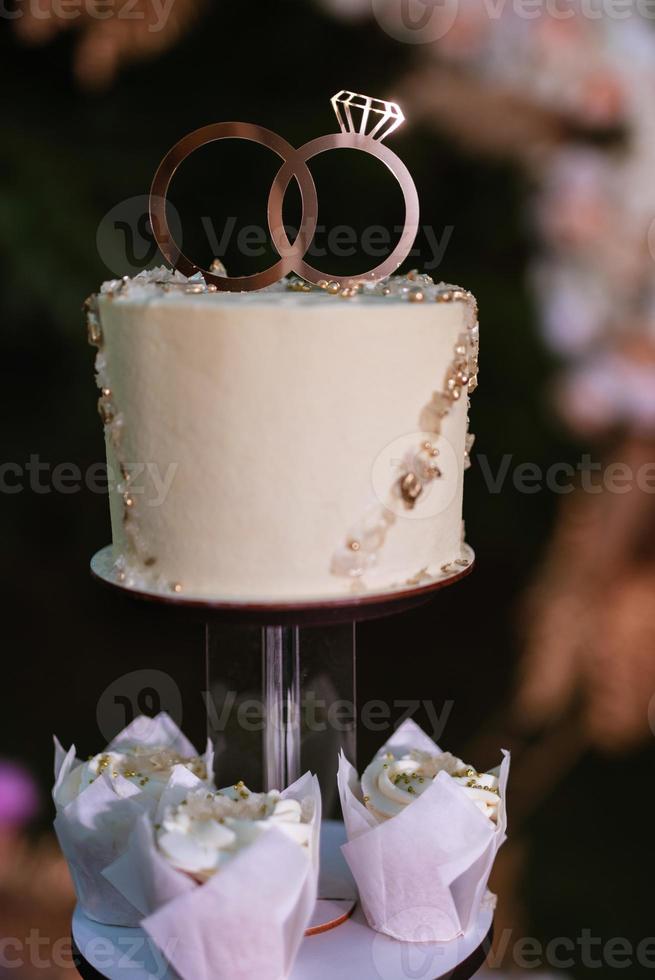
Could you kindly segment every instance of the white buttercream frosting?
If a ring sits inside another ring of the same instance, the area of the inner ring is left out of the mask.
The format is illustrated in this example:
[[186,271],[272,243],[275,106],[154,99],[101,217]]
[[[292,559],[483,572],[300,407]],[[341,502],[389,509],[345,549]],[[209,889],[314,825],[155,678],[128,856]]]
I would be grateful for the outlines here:
[[[356,296],[345,300],[324,290],[294,291],[292,282],[249,293],[213,292],[200,274],[190,278],[163,268],[106,283],[88,308],[90,337],[98,350],[97,373],[108,452],[115,580],[126,587],[192,599],[209,597],[238,601],[300,601],[349,596],[353,590],[386,591],[411,587],[419,571],[426,581],[441,579],[446,563],[469,565],[460,541],[468,395],[474,386],[477,337],[475,300],[466,292],[416,275],[364,286]],[[405,451],[417,454],[425,441],[438,442],[440,479],[432,480],[411,509],[397,496]]]
[[70,778],[78,781],[77,792],[81,792],[94,782],[98,777],[104,774],[114,778],[120,776],[137,786],[147,795],[158,799],[169,781],[173,768],[178,765],[182,765],[203,781],[207,781],[209,776],[204,759],[198,756],[186,757],[167,748],[143,746],[138,745],[122,751],[106,751],[91,757],[72,772]]
[[290,798],[283,798],[279,792],[252,793],[242,783],[232,788],[214,792],[203,790],[192,791],[180,805],[167,808],[160,825],[156,827],[157,843],[160,851],[174,867],[191,875],[198,880],[206,880],[243,848],[248,846],[272,828],[277,828],[309,853],[313,830],[314,802],[310,797],[300,801]]
[[381,821],[389,819],[396,815],[428,789],[441,771],[446,772],[479,809],[492,821],[496,821],[499,801],[499,782],[496,773],[480,773],[449,752],[433,754],[417,750],[413,750],[398,758],[389,752],[376,756],[362,775],[361,786],[365,804]]

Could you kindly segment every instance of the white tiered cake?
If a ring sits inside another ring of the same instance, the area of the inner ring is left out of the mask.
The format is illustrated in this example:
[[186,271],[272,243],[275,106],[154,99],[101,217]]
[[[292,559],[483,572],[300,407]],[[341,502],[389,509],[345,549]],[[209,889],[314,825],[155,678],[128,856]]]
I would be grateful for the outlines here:
[[107,445],[115,573],[126,586],[141,590],[246,602],[310,601],[412,588],[464,569],[472,558],[463,543],[462,490],[470,440],[467,431],[468,392],[475,388],[477,369],[477,313],[472,294],[414,273],[333,295],[336,289],[284,283],[254,294],[219,293],[202,279],[160,269],[108,283],[87,304],[90,341],[98,347],[97,370]]

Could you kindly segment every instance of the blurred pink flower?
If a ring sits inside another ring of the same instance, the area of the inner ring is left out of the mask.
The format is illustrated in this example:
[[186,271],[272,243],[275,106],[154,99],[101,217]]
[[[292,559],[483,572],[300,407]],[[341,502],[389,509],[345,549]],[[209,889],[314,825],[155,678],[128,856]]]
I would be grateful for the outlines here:
[[39,807],[39,795],[35,781],[27,769],[15,763],[0,759],[0,828],[18,828],[30,821],[37,814]]

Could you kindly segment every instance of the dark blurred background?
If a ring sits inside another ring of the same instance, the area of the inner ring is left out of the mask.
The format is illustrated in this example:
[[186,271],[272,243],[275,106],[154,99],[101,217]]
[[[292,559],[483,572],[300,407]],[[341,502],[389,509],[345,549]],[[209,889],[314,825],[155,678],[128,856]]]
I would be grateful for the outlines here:
[[[423,222],[450,239],[438,268],[424,234],[411,264],[474,291],[481,310],[481,384],[472,401],[473,467],[466,481],[466,535],[478,554],[475,574],[418,611],[359,628],[358,700],[428,699],[454,703],[441,744],[481,767],[496,764],[501,746],[515,750],[509,840],[496,868],[499,950],[493,965],[500,975],[526,968],[514,946],[523,938],[598,937],[596,965],[577,948],[562,976],[612,976],[622,960],[600,952],[616,938],[631,943],[630,978],[647,977],[655,966],[655,946],[637,956],[638,944],[655,933],[650,912],[653,876],[651,833],[655,652],[652,488],[607,489],[606,468],[620,462],[634,475],[652,463],[655,390],[650,229],[655,210],[651,181],[655,159],[655,25],[634,13],[629,21],[576,14],[574,21],[524,20],[513,9],[494,19],[464,0],[450,28],[401,24],[392,4],[275,0],[253,5],[177,0],[162,30],[152,30],[155,7],[139,0],[140,18],[96,18],[99,5],[81,5],[78,18],[64,19],[54,0],[3,8],[0,57],[3,86],[0,155],[0,385],[3,700],[0,728],[0,927],[4,936],[22,936],[37,927],[50,943],[67,936],[72,893],[49,831],[52,733],[85,756],[106,744],[97,708],[110,683],[132,671],[160,669],[173,677],[184,695],[184,730],[197,741],[203,736],[203,624],[119,600],[90,580],[89,557],[111,539],[106,494],[84,488],[53,489],[53,472],[65,463],[85,474],[105,457],[81,304],[101,282],[153,260],[145,239],[130,249],[115,221],[135,221],[159,159],[180,136],[210,122],[239,118],[275,129],[296,146],[335,128],[329,97],[344,87],[401,102],[409,122],[391,140],[419,186]],[[204,259],[197,215],[228,212],[261,223],[276,161],[251,147],[211,147],[175,182],[173,196],[194,258]],[[344,155],[314,164],[324,222],[393,225],[402,215],[393,183],[367,161]],[[71,971],[54,961],[46,968],[0,966],[0,976],[59,977]],[[386,736],[361,730],[358,756],[363,764]],[[574,469],[565,493],[557,492],[548,468],[563,462]],[[524,463],[540,469],[528,493],[515,475]],[[224,257],[230,273],[257,267],[229,250]],[[559,964],[541,957],[542,970],[556,975]],[[496,493],[489,481],[507,472]]]

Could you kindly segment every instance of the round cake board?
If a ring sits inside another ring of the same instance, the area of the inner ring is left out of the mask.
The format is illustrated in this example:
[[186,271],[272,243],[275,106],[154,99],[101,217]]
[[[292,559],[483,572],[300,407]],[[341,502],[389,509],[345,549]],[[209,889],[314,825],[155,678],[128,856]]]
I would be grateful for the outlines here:
[[109,545],[97,552],[91,560],[91,572],[97,580],[126,596],[197,614],[206,619],[218,619],[255,625],[316,625],[360,621],[403,612],[426,602],[439,591],[462,580],[472,571],[475,561],[473,549],[463,544],[461,557],[435,575],[420,572],[411,582],[381,591],[365,590],[349,593],[342,596],[330,596],[279,600],[271,598],[239,599],[232,596],[204,596],[187,593],[162,592],[152,589],[131,587],[121,581],[115,567],[113,548]]
[[[361,906],[357,904],[352,915],[346,915],[353,901],[327,899],[317,902],[317,921],[324,921],[329,910],[345,917],[341,925],[305,937],[289,980],[435,980],[448,977],[464,980],[473,976],[482,965],[487,952],[494,914],[489,906],[483,906],[474,925],[462,937],[449,943],[402,943],[374,931],[367,925]],[[86,965],[80,967],[81,976],[93,976],[93,971],[110,980],[179,980],[143,930],[100,925],[86,917],[78,906],[74,914],[72,931],[74,943]],[[334,887],[341,889],[347,882],[352,890],[354,885],[340,848],[345,839],[344,826],[337,821],[325,821],[322,828],[322,846],[321,894],[326,894],[325,888]]]

